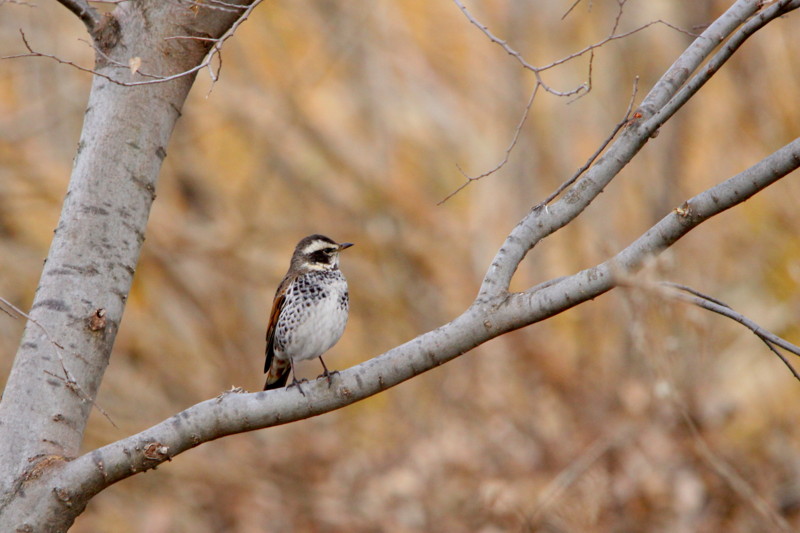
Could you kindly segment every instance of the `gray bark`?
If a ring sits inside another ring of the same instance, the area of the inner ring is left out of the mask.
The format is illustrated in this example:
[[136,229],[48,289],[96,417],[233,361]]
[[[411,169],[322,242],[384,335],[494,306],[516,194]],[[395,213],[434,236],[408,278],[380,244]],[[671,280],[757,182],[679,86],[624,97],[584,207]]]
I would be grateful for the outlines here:
[[[109,358],[137,261],[165,147],[194,78],[187,76],[165,83],[124,88],[96,75],[74,169],[61,217],[30,315],[48,331],[31,322],[27,325],[0,407],[0,522],[3,530],[66,530],[93,495],[121,479],[148,470],[190,448],[230,434],[278,425],[328,412],[375,394],[450,360],[492,338],[555,315],[618,286],[648,258],[664,250],[707,219],[742,202],[800,166],[800,140],[793,141],[749,169],[686,201],[608,262],[520,293],[509,293],[509,283],[522,259],[537,243],[578,217],[661,127],[711,77],[750,35],[777,17],[800,6],[800,0],[776,2],[765,7],[753,0],[739,0],[692,43],[649,93],[607,152],[556,202],[536,207],[512,230],[489,267],[475,302],[454,321],[335,376],[332,387],[322,380],[304,386],[305,397],[295,389],[250,393],[229,392],[194,406],[138,434],[77,457],[87,418]],[[142,71],[169,75],[195,67],[208,50],[208,41],[163,39],[173,35],[221,36],[241,14],[230,10],[190,10],[184,3],[152,1],[122,3],[111,18],[102,19],[83,12],[83,2],[63,2],[85,21],[103,52],[124,66],[131,57],[142,57]],[[100,57],[98,72],[117,79],[131,80],[131,72]],[[76,383],[69,386],[51,338],[61,341],[60,356]]]
[[[29,320],[0,404],[0,523],[3,530],[65,530],[86,504],[86,497],[64,502],[48,481],[53,473],[78,454],[86,423],[109,359],[141,249],[158,176],[170,137],[195,75],[184,76],[162,83],[127,88],[97,74],[94,78],[68,191],[30,313],[39,326]],[[175,36],[219,37],[241,16],[242,10],[195,9],[192,3],[152,1],[123,2],[107,17],[83,16],[99,50],[96,70],[100,74],[126,83],[153,79],[132,74],[128,66],[130,58],[141,57],[141,72],[166,76],[189,70],[202,61],[211,43],[203,39],[164,39]],[[57,338],[60,348],[49,341]]]

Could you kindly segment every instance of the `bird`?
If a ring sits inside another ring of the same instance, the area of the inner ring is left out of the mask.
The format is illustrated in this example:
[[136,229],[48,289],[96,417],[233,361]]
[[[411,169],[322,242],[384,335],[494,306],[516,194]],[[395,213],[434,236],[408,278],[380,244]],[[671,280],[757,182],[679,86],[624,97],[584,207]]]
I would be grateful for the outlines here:
[[[268,390],[297,385],[301,393],[305,395],[294,371],[294,366],[297,361],[319,358],[324,370],[320,377],[325,377],[330,385],[333,372],[329,372],[321,356],[338,341],[343,333],[349,314],[349,293],[346,279],[339,268],[339,253],[352,246],[350,242],[338,243],[325,235],[313,234],[300,240],[296,246],[287,272],[276,292],[269,317],[266,335],[266,357],[264,371],[267,375],[264,390]],[[290,370],[293,378],[291,384],[287,385]]]

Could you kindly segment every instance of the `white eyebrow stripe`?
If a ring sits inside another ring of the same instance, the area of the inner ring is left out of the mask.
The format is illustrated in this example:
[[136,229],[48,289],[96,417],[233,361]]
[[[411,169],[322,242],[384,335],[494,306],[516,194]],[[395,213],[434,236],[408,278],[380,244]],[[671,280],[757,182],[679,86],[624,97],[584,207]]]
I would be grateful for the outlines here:
[[305,255],[309,255],[315,252],[326,249],[335,250],[336,248],[335,246],[328,242],[320,240],[311,243],[305,247],[301,252]]

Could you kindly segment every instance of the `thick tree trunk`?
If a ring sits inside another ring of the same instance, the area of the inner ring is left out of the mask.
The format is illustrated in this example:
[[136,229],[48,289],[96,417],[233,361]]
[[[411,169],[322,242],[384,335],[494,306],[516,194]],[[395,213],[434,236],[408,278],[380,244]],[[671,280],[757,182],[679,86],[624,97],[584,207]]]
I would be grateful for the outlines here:
[[[145,234],[145,229],[166,147],[194,78],[193,74],[162,83],[126,87],[95,75],[72,173],[63,208],[37,290],[23,338],[0,404],[0,528],[4,531],[65,531],[87,502],[70,499],[48,484],[51,474],[67,461],[78,455],[87,420],[110,357]],[[151,80],[140,73],[167,76],[191,69],[202,61],[212,43],[206,39],[164,39],[170,37],[219,38],[242,15],[242,10],[199,9],[196,3],[142,1],[124,3],[92,29],[98,49],[97,73],[126,83]],[[141,58],[139,74],[132,73],[128,65],[131,58]]]

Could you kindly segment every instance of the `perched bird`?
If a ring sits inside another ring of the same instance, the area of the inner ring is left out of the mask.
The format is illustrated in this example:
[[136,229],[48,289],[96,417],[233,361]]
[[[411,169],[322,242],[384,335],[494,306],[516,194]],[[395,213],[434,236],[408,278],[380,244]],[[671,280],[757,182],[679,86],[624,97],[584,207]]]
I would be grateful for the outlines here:
[[349,295],[346,279],[339,269],[339,253],[353,243],[337,243],[324,235],[314,234],[302,239],[295,248],[288,271],[277,289],[270,315],[266,336],[266,358],[264,371],[267,375],[264,391],[286,386],[290,369],[293,376],[292,385],[299,385],[294,370],[294,362],[319,357],[324,370],[322,375],[330,381],[330,374],[321,356],[340,339],[347,321],[349,310]]

